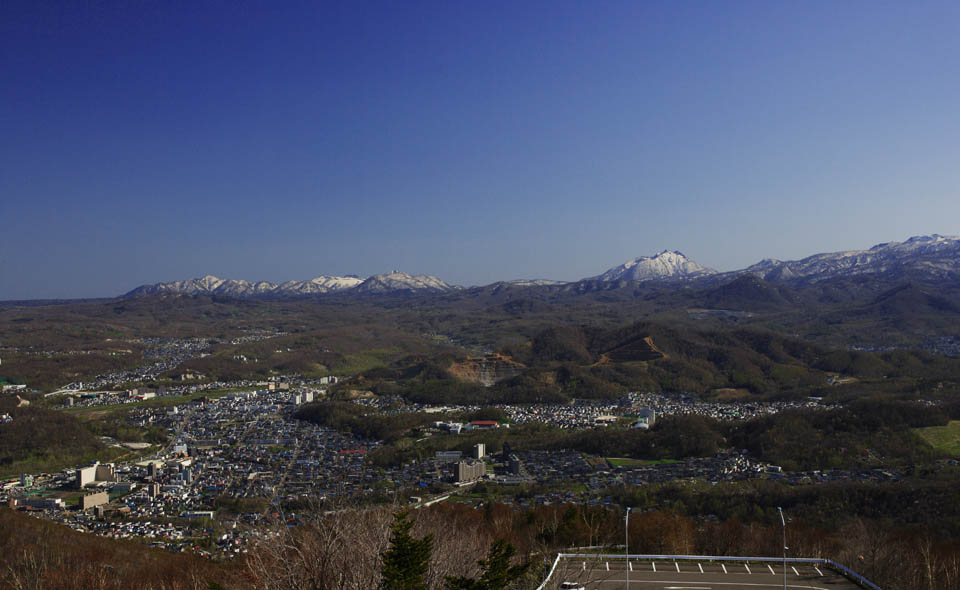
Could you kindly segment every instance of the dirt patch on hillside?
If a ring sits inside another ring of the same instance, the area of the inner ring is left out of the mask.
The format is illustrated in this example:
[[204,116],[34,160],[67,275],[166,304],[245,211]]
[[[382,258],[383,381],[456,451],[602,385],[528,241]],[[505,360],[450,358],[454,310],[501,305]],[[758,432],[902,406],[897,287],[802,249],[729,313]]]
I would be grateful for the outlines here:
[[602,354],[600,360],[597,364],[613,362],[650,361],[669,357],[654,344],[652,337],[648,336],[630,341]]
[[489,386],[501,380],[511,378],[520,374],[526,367],[505,355],[499,354],[492,354],[482,357],[473,357],[452,363],[448,370],[455,377]]

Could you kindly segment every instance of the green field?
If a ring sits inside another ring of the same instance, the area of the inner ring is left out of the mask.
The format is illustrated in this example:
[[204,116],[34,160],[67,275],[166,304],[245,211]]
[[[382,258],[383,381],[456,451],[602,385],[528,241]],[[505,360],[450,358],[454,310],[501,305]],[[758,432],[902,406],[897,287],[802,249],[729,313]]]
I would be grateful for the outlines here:
[[955,456],[960,455],[960,420],[950,421],[946,426],[927,427],[914,429],[914,431],[936,449],[949,453]]
[[[362,373],[374,367],[382,366],[386,365],[395,357],[402,354],[403,350],[398,347],[393,347],[389,348],[384,348],[372,349],[357,353],[345,355],[344,362],[336,367],[336,373],[341,374],[352,375]],[[324,375],[331,374],[330,371],[320,371],[319,374]]]
[[81,419],[94,418],[113,413],[123,413],[129,410],[138,408],[161,407],[168,407],[180,405],[202,398],[213,399],[224,397],[234,391],[248,391],[255,388],[239,388],[241,389],[221,390],[195,393],[179,396],[171,396],[157,397],[146,400],[121,404],[90,406],[66,408],[62,411],[76,415]]

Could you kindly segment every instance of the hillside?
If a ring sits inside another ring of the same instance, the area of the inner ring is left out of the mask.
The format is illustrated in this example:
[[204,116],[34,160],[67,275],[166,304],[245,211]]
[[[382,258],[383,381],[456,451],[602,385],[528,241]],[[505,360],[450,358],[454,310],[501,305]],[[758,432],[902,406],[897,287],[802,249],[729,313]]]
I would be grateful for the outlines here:
[[[767,331],[745,328],[723,329],[697,329],[644,322],[618,328],[601,328],[558,326],[539,331],[530,339],[504,347],[497,358],[508,360],[517,374],[481,385],[474,372],[464,370],[477,361],[462,356],[422,356],[402,358],[389,366],[365,371],[360,382],[342,384],[343,389],[361,387],[379,394],[400,394],[417,403],[505,403],[567,400],[573,398],[613,399],[630,390],[683,392],[707,397],[731,389],[745,390],[758,397],[855,396],[870,393],[912,396],[918,387],[960,383],[960,361],[914,351],[867,352],[832,349]],[[838,375],[847,378],[848,385],[832,385]]]
[[28,588],[56,590],[73,590],[79,588],[126,589],[171,588],[227,588],[240,581],[240,564],[221,564],[196,556],[172,553],[161,549],[153,549],[137,541],[108,539],[72,530],[65,526],[0,507],[0,555],[0,584],[8,588]]
[[9,413],[13,419],[12,423],[0,424],[0,474],[16,475],[22,472],[36,472],[53,470],[95,458],[106,451],[106,447],[73,416],[67,413],[33,407],[14,407],[14,397],[0,397],[0,413]]

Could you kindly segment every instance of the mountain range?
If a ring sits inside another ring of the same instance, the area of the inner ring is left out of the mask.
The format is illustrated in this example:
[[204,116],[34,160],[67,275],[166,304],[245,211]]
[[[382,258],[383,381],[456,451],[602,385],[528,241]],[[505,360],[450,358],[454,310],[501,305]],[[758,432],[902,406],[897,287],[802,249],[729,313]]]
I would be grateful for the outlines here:
[[297,297],[345,292],[365,294],[417,292],[422,293],[442,293],[458,289],[433,276],[409,274],[397,271],[376,275],[363,279],[353,276],[321,276],[308,280],[287,282],[276,284],[265,281],[251,282],[243,280],[223,279],[210,275],[201,278],[139,286],[124,296],[129,297],[163,294],[201,295],[216,295],[243,298]]
[[880,275],[895,274],[910,278],[917,276],[933,279],[955,280],[960,278],[960,237],[933,234],[929,236],[915,236],[903,242],[892,242],[879,244],[867,250],[846,251],[813,255],[798,261],[783,261],[766,259],[741,271],[761,276],[765,281],[791,283],[812,283],[835,278],[847,278],[862,275]]
[[[571,283],[542,280],[518,280],[493,284],[512,287],[546,287],[567,286],[579,291],[592,291],[604,285],[618,285],[640,282],[656,284],[714,284],[727,283],[746,276],[758,278],[767,283],[796,287],[826,282],[832,279],[856,278],[869,276],[895,280],[960,281],[960,237],[934,235],[913,237],[903,242],[881,243],[869,249],[816,254],[796,261],[765,259],[745,269],[722,273],[699,264],[677,251],[663,251],[655,255],[635,258],[595,276]],[[129,297],[158,294],[217,295],[241,298],[265,298],[298,297],[332,294],[383,294],[446,293],[462,289],[436,277],[394,271],[362,279],[355,276],[320,276],[313,279],[276,284],[265,281],[222,279],[209,275],[201,278],[139,286],[124,296]]]

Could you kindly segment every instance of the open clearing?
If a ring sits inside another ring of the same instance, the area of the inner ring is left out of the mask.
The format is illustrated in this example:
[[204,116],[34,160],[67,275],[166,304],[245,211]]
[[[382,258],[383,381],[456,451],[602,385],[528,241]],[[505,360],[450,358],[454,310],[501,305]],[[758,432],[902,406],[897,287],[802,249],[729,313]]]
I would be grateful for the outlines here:
[[960,455],[960,420],[954,420],[943,426],[926,427],[914,429],[914,431],[936,449],[944,451],[954,455]]

